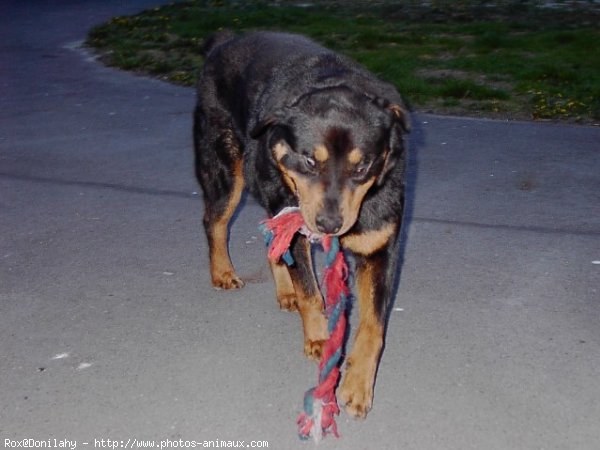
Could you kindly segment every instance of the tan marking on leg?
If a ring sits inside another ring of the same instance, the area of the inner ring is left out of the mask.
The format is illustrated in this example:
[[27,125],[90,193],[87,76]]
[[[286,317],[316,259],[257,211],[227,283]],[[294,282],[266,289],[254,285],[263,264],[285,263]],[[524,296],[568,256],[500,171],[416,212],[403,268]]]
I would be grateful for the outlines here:
[[[311,281],[313,285],[311,289],[314,294],[309,294],[305,291],[303,281],[296,278],[294,271],[290,271],[292,282],[294,286],[297,297],[297,305],[302,321],[304,333],[304,353],[310,359],[319,361],[325,341],[328,339],[327,324],[327,320],[324,314],[324,304],[316,281],[313,276]],[[302,244],[300,242],[296,245],[303,245],[309,269],[312,271],[312,266],[309,242],[305,238]]]
[[348,162],[351,164],[355,165],[359,163],[363,159],[364,155],[361,149],[359,148],[354,148],[348,153],[347,158]]
[[270,267],[273,275],[276,289],[276,297],[280,307],[282,310],[293,311],[298,311],[297,297],[288,268],[284,263],[273,262],[269,260]]
[[209,231],[211,238],[209,242],[210,267],[212,282],[213,286],[218,289],[231,289],[243,287],[244,283],[236,274],[230,259],[227,246],[228,232],[228,224],[236,209],[240,201],[244,185],[241,160],[234,165],[233,175],[233,186],[228,203],[223,213],[219,219],[211,225]]
[[324,345],[329,336],[327,330],[327,320],[323,311],[323,299],[319,294],[318,296],[299,298],[298,305],[302,321],[304,333],[304,352],[307,357],[312,360],[319,361],[322,354]]
[[314,149],[314,157],[317,161],[322,162],[322,163],[327,161],[329,157],[329,153],[326,147],[322,145],[317,145]]
[[377,230],[371,230],[361,233],[347,235],[341,238],[341,242],[343,247],[348,249],[355,253],[365,256],[372,254],[386,246],[391,237],[395,236],[397,224],[393,223],[388,223]]
[[374,306],[374,284],[372,268],[369,264],[359,268],[357,272],[357,281],[360,317],[360,321],[352,351],[347,359],[346,372],[343,382],[338,393],[341,403],[346,405],[346,410],[349,415],[358,418],[365,418],[372,405],[373,389],[379,356],[383,345],[383,339],[384,329],[377,317]]

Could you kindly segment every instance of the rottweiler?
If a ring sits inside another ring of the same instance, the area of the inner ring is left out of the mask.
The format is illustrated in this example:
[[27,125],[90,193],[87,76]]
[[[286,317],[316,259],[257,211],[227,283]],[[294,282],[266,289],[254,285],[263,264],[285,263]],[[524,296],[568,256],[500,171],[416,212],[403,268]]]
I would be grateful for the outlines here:
[[[212,36],[204,45],[205,62],[199,76],[194,121],[195,172],[203,191],[205,207],[203,221],[209,245],[210,271],[214,287],[222,289],[240,288],[245,284],[235,272],[228,253],[228,225],[246,188],[272,217],[287,205],[299,207],[308,228],[315,233],[339,236],[344,250],[354,256],[360,320],[352,350],[347,358],[345,375],[337,395],[350,416],[365,417],[372,405],[374,380],[384,340],[384,334],[397,265],[399,238],[405,200],[404,174],[407,160],[404,137],[409,130],[409,115],[396,89],[351,60],[299,35],[270,32],[253,32],[240,36],[225,31]],[[304,352],[309,358],[318,359],[328,336],[323,301],[313,270],[310,245],[306,238],[299,235],[293,241],[290,250],[295,261],[290,267],[277,263],[270,263],[275,282],[277,299],[281,309],[300,312],[304,331]]]

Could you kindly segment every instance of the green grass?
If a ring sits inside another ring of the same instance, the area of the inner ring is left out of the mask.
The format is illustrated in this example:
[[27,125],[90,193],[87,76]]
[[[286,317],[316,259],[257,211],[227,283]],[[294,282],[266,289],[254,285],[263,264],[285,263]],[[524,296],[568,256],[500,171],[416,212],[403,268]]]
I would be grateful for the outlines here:
[[333,49],[354,58],[382,78],[394,83],[413,109],[445,113],[493,117],[560,120],[590,124],[600,122],[600,8],[592,3],[558,10],[538,7],[540,2],[500,1],[491,6],[486,1],[430,2],[431,6],[425,8],[415,1],[362,3],[322,2],[301,6],[285,2],[216,0],[212,1],[199,0],[175,4],[147,11],[135,16],[116,18],[90,31],[86,44],[95,48],[107,64],[159,77],[178,84],[193,85],[202,62],[199,50],[204,39],[214,31],[226,28],[239,32],[261,29],[278,30],[305,34]]

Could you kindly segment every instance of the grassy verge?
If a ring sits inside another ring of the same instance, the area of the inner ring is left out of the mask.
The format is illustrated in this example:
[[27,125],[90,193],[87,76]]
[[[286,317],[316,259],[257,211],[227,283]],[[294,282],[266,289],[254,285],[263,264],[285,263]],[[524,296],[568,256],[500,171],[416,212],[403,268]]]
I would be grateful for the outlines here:
[[258,29],[268,29],[302,33],[359,61],[382,78],[393,82],[414,109],[451,114],[524,119],[549,119],[598,125],[600,118],[600,8],[595,2],[565,2],[565,6],[543,7],[545,2],[525,1],[488,2],[484,1],[430,2],[426,8],[419,2],[315,2],[302,4],[280,1],[197,0],[173,4],[128,17],[117,17],[89,32],[87,45],[95,48],[105,64],[153,75],[178,84],[193,85],[202,60],[199,49],[204,38],[216,30],[228,28],[239,32]]

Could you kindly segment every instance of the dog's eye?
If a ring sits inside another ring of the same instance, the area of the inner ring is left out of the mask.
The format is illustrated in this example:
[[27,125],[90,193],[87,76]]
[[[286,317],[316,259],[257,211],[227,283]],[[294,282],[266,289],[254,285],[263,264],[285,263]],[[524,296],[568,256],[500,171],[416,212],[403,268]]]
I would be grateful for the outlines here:
[[354,169],[353,174],[354,176],[359,178],[365,175],[370,167],[370,163],[368,162],[363,161],[356,165]]
[[316,161],[312,158],[305,156],[304,159],[307,166],[311,169],[315,169],[316,167]]

